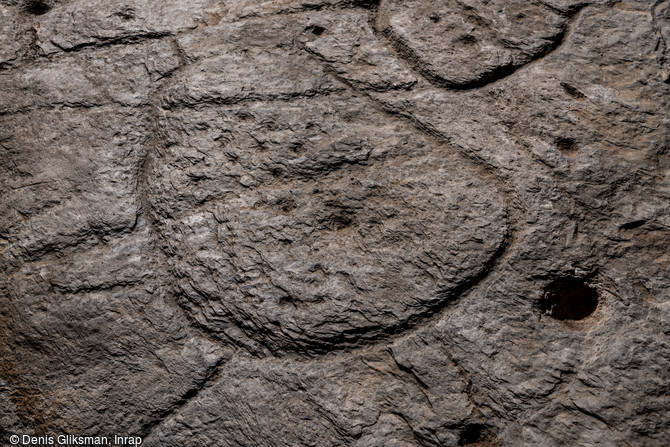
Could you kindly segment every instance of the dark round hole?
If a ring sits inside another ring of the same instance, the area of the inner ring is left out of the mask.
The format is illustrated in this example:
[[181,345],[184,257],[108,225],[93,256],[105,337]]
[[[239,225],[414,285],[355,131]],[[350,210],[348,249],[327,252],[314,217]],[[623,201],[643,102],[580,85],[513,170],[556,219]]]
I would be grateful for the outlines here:
[[438,14],[433,13],[429,15],[429,19],[434,23],[436,23],[440,22],[441,18]]
[[311,27],[311,31],[313,34],[318,36],[323,34],[325,30],[325,28],[321,26],[317,25],[315,25]]
[[28,0],[24,5],[24,10],[29,13],[35,15],[40,15],[44,14],[50,10],[52,6],[48,2],[41,0]]
[[571,277],[557,279],[547,287],[540,307],[541,311],[558,320],[581,320],[591,315],[596,309],[598,305],[598,294],[595,288],[588,285],[583,279]]

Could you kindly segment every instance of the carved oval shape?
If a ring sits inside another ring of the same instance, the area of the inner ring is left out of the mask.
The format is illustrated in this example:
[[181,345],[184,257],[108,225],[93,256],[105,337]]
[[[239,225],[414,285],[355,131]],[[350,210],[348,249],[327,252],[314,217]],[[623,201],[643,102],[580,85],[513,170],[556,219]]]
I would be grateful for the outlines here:
[[[304,89],[316,69],[291,57],[251,50],[242,58],[209,60],[206,73],[195,64],[165,92],[159,125],[162,145],[152,156],[146,170],[145,195],[164,249],[178,279],[182,304],[202,326],[223,337],[248,337],[276,351],[295,349],[326,350],[399,331],[445,306],[484,272],[502,248],[507,229],[505,205],[498,191],[452,150],[401,120],[374,109],[369,103],[325,78],[318,83],[332,86],[321,94]],[[254,64],[273,65],[278,76],[294,73],[291,82],[270,79],[261,86],[249,88],[249,100],[229,103],[220,95],[239,93],[229,86],[247,82],[237,74],[254,71]],[[201,100],[185,102],[183,92],[198,92]],[[210,69],[220,62],[221,70]]]
[[443,0],[439,1],[417,0],[388,0],[381,3],[376,26],[387,34],[398,49],[426,78],[442,86],[454,88],[466,88],[477,87],[506,76],[521,66],[551,50],[561,41],[567,19],[549,8],[522,0]]

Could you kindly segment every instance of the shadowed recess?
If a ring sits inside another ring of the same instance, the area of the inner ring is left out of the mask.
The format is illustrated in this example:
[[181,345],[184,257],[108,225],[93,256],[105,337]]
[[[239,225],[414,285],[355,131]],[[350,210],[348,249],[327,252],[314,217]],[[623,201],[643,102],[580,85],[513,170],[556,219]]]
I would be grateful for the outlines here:
[[496,438],[487,427],[481,424],[468,424],[461,433],[458,445],[461,446],[494,447],[498,447],[499,445]]
[[41,0],[27,0],[24,5],[24,10],[29,13],[35,15],[41,15],[47,13],[52,7],[48,2]]
[[381,0],[354,0],[353,3],[356,7],[357,6],[365,8],[371,8],[369,9],[375,8],[379,5],[380,1]]
[[637,220],[625,223],[620,226],[620,229],[626,230],[630,230],[638,228],[646,224],[648,222],[647,221],[643,219],[641,220]]
[[576,143],[573,139],[564,137],[560,137],[556,139],[556,145],[559,151],[564,154],[571,155],[575,154],[578,150]]
[[595,288],[588,285],[584,279],[571,277],[557,279],[548,286],[540,306],[541,311],[558,320],[582,320],[593,314],[598,305],[598,294]]
[[314,35],[318,36],[323,34],[325,30],[325,28],[321,26],[317,25],[313,25],[308,27],[305,29],[311,31]]

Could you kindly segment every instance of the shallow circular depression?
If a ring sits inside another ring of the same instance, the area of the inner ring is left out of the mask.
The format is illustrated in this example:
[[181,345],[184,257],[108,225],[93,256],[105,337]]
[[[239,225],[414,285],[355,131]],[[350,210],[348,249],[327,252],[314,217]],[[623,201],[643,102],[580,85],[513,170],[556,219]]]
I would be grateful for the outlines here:
[[[230,105],[213,104],[193,105],[175,100],[197,77],[197,93],[205,98],[227,91],[218,73],[195,69],[165,94],[158,124],[161,146],[149,158],[143,184],[155,229],[177,279],[181,304],[201,326],[224,338],[250,337],[274,351],[303,349],[323,351],[404,330],[426,316],[440,310],[483,275],[502,251],[508,228],[504,200],[491,181],[450,148],[426,136],[410,125],[370,107],[370,103],[348,91],[288,100],[261,99]],[[286,64],[282,73],[293,72],[293,82],[265,83],[262,88],[277,90],[271,97],[286,97],[282,89],[298,89],[311,73],[274,54],[278,65]],[[236,68],[245,73],[270,53],[253,53],[226,70],[226,83],[238,82]]]
[[193,130],[150,162],[147,190],[157,226],[178,278],[184,305],[203,326],[224,335],[232,325],[243,329],[247,335],[276,347],[329,347],[397,330],[442,307],[486,270],[501,248],[507,232],[505,204],[495,189],[451,153],[400,125],[370,126],[369,122],[384,122],[384,116],[371,117],[366,104],[343,98],[339,102],[330,97],[327,103],[315,101],[313,105],[283,105],[274,111],[260,105],[254,110],[214,110],[167,116],[166,131]]

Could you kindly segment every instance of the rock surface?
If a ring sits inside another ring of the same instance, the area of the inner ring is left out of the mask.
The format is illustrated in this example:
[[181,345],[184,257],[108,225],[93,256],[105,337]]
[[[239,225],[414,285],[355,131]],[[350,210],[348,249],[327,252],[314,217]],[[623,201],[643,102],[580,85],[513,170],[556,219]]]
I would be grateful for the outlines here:
[[279,0],[184,1],[0,0],[0,440],[7,445],[11,435],[140,436],[148,446],[666,446],[670,433],[670,2],[629,0],[439,0]]

